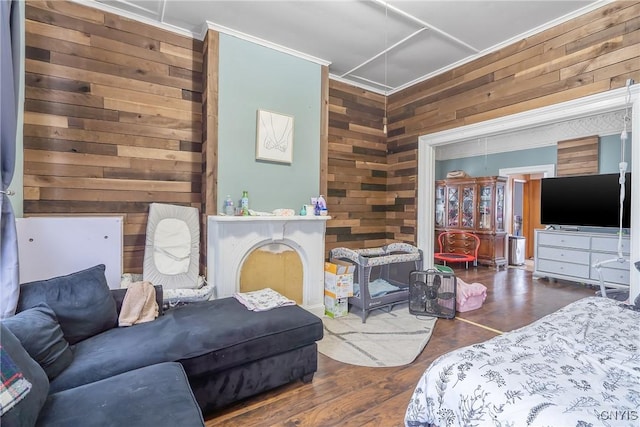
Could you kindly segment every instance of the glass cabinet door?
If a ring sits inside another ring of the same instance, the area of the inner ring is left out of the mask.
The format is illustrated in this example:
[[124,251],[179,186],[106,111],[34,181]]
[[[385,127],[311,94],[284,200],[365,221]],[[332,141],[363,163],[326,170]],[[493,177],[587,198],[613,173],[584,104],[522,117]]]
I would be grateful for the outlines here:
[[446,204],[445,195],[445,185],[436,185],[435,210],[435,227],[445,227],[445,202]]
[[457,186],[453,186],[451,187],[447,187],[447,227],[458,227],[459,223],[459,192]]
[[461,227],[468,228],[474,228],[475,208],[475,185],[465,185],[462,189],[463,198],[462,211],[462,220]]
[[482,184],[480,187],[480,200],[478,205],[479,209],[479,220],[478,227],[479,229],[488,230],[492,228],[493,208],[492,185]]
[[500,232],[504,231],[504,219],[505,213],[504,209],[505,201],[505,184],[498,182],[496,185],[496,220],[495,225],[496,231]]

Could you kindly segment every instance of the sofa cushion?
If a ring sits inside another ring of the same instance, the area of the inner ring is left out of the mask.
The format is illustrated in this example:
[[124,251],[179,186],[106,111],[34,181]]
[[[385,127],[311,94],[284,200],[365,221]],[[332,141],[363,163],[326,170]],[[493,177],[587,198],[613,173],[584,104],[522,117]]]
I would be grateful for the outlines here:
[[54,310],[66,339],[71,344],[75,343],[116,326],[117,322],[117,315],[116,306],[107,284],[104,265],[99,265],[67,275],[40,281],[32,282],[21,285],[17,311],[19,312],[33,307],[43,302],[47,303]]
[[263,312],[253,312],[248,310],[233,297],[195,303],[167,310],[164,315],[153,321],[124,328],[115,328],[73,345],[74,362],[50,384],[53,391],[63,390],[151,364],[167,361],[181,361],[190,378],[205,373],[209,375],[236,366],[313,343],[322,338],[322,322],[318,317],[298,306],[286,306]]
[[45,371],[49,379],[53,379],[63,370],[70,365],[73,355],[63,335],[62,330],[52,309],[44,302],[34,307],[21,312],[10,318],[4,320],[3,322],[20,341],[29,354]]
[[23,375],[31,384],[31,389],[26,396],[0,417],[0,425],[13,427],[34,426],[38,415],[46,400],[49,389],[49,382],[46,374],[42,368],[36,361],[32,359],[12,332],[5,326],[3,321],[0,325],[0,345]]
[[40,414],[37,424],[52,427],[81,426],[85,427],[126,426],[152,426],[156,427],[193,426],[203,426],[204,423],[200,409],[194,397],[183,369],[179,363],[162,363],[135,370],[71,389],[51,394]]

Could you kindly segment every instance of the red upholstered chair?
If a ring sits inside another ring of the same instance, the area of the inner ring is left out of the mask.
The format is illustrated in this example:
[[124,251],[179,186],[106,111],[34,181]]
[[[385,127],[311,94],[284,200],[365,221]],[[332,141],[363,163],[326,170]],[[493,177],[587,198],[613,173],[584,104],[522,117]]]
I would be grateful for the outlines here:
[[478,236],[473,233],[464,231],[454,231],[442,232],[438,237],[439,251],[433,255],[435,259],[441,261],[446,265],[449,262],[465,262],[467,269],[469,261],[472,261],[474,266],[477,266],[478,251],[480,246],[480,240]]

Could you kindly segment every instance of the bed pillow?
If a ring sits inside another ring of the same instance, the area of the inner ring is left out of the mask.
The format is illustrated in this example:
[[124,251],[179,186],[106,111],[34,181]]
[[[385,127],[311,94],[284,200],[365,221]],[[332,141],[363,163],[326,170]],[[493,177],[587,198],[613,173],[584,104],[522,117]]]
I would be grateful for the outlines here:
[[56,316],[52,309],[45,302],[34,307],[21,312],[10,318],[4,320],[3,322],[20,341],[22,345],[29,354],[45,371],[50,381],[71,364],[73,355],[65,338]]
[[69,343],[73,344],[116,326],[118,317],[115,302],[108,287],[105,275],[105,266],[101,264],[72,274],[41,281],[32,282],[21,285],[17,311],[20,312],[34,307],[43,302],[52,308],[62,329],[65,338]]
[[7,369],[6,376],[13,376],[12,372],[13,368],[23,376],[32,386],[23,398],[5,412],[3,411],[0,421],[1,426],[34,426],[47,397],[49,390],[49,382],[46,374],[40,365],[30,357],[19,341],[5,325],[3,320],[0,324],[0,342],[2,357],[3,378]]

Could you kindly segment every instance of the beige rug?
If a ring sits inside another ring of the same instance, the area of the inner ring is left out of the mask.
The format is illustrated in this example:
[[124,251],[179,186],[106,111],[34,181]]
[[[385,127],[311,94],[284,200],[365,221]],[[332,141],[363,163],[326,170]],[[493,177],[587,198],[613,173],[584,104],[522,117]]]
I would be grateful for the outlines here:
[[345,363],[356,365],[372,367],[386,367],[406,365],[412,362],[423,350],[430,338],[436,321],[436,317],[416,316],[409,313],[407,304],[395,305],[391,312],[387,313],[386,309],[374,310],[368,316],[364,325],[357,309],[345,316],[334,319],[323,315],[324,337],[318,344],[319,352],[335,360]]

